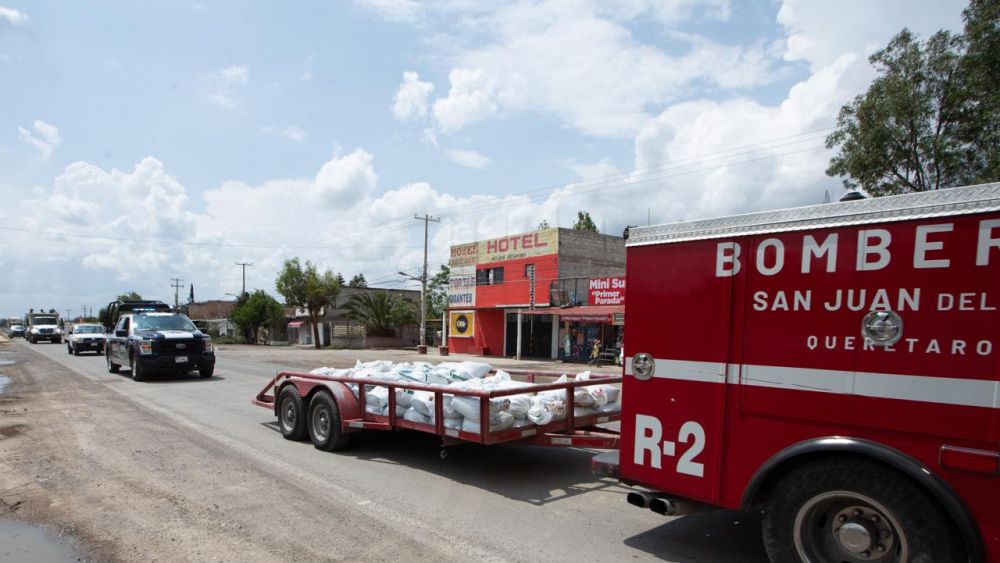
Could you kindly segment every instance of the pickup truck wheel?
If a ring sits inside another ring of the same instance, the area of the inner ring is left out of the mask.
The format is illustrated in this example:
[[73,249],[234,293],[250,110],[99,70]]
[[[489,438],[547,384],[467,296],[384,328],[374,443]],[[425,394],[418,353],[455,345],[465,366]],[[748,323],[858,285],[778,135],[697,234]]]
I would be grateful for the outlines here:
[[137,360],[134,354],[130,357],[130,367],[133,381],[143,381],[145,377],[141,367],[141,363]]
[[306,419],[303,400],[294,385],[287,385],[281,389],[277,399],[279,424],[283,437],[288,440],[299,441],[303,440],[307,434]]
[[[73,355],[78,356],[80,356],[81,352],[80,353],[79,349],[74,346],[73,345],[72,350]],[[70,345],[68,344],[67,344],[68,346]]]
[[349,436],[341,429],[341,420],[338,407],[327,391],[319,391],[313,397],[310,402],[308,411],[309,413],[307,426],[310,439],[316,448],[325,451],[336,451],[346,448]]
[[787,474],[767,504],[762,525],[765,548],[772,563],[789,563],[803,561],[847,563],[905,563],[911,561],[963,561],[967,558],[954,526],[927,492],[904,476],[876,462],[860,459],[811,462]]
[[69,342],[67,340],[67,354],[73,354],[73,351],[71,347]]
[[107,366],[109,373],[117,374],[120,370],[120,366],[112,362],[110,351],[106,351],[106,356]]
[[200,367],[198,371],[201,378],[205,378],[206,379],[211,378],[214,374],[214,364],[210,366]]

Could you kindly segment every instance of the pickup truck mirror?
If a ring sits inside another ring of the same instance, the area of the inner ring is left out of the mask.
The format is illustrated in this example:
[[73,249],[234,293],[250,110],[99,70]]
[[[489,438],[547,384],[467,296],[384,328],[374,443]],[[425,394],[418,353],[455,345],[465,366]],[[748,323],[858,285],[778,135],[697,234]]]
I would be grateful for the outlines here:
[[115,330],[115,336],[118,337],[126,337],[128,336],[127,331],[128,330]]

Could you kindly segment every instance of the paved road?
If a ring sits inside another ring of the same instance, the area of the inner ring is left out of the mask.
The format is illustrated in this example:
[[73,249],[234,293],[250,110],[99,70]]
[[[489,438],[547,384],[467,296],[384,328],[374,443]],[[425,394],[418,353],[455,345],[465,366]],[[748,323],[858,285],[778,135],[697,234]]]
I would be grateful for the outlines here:
[[[305,443],[283,441],[269,411],[250,405],[250,399],[281,366],[238,360],[221,350],[213,379],[166,377],[139,383],[130,380],[126,369],[119,376],[107,372],[103,357],[69,357],[63,345],[30,345],[19,339],[13,348],[19,355],[41,354],[65,367],[70,376],[82,378],[139,405],[137,414],[147,423],[163,422],[209,442],[223,458],[264,472],[283,487],[309,497],[293,515],[313,523],[344,509],[355,510],[367,520],[431,544],[449,545],[454,555],[494,560],[599,561],[644,560],[744,562],[764,561],[757,520],[722,510],[672,520],[625,504],[626,489],[609,480],[596,480],[589,472],[590,451],[511,446],[463,446],[452,449],[447,459],[440,459],[438,442],[431,436],[409,433],[379,434],[347,452],[324,453]],[[343,529],[331,518],[329,532],[339,536],[356,535],[362,543],[380,542],[368,528]],[[288,493],[278,498],[261,489],[260,512],[267,515],[269,502],[294,507],[299,501]],[[414,544],[412,553],[385,553],[388,559],[421,558],[421,545]],[[295,543],[294,533],[287,538],[271,537],[271,541]],[[350,553],[330,553],[330,558],[350,558]]]

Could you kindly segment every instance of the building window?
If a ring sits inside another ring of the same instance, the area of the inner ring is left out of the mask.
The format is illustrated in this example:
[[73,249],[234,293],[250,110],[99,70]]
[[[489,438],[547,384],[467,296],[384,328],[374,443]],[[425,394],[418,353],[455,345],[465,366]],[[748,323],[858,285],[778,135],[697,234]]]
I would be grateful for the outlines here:
[[478,270],[476,274],[477,282],[476,280],[477,285],[493,285],[502,284],[504,280],[504,267],[499,267],[497,268],[493,268]]

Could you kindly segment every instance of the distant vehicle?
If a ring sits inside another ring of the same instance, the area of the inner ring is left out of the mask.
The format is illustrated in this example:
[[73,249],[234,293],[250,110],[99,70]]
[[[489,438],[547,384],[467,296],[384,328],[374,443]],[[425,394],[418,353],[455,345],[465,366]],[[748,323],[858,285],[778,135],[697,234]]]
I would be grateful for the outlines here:
[[110,303],[108,309],[111,319],[117,319],[113,332],[106,337],[105,354],[109,373],[118,373],[123,365],[129,368],[134,380],[141,381],[153,372],[185,374],[197,370],[202,378],[211,378],[214,372],[215,358],[211,338],[202,332],[183,314],[171,312],[169,306],[159,301],[128,301]]
[[62,342],[63,333],[61,328],[59,328],[59,316],[57,313],[29,312],[26,316],[28,323],[25,338],[32,344],[42,341],[47,341],[58,344]]
[[25,327],[21,325],[12,325],[9,330],[9,338],[20,337],[24,337],[26,332]]
[[67,352],[73,355],[79,356],[81,352],[92,351],[102,355],[104,351],[106,337],[103,326],[99,324],[76,324],[71,329],[66,336]]

